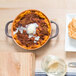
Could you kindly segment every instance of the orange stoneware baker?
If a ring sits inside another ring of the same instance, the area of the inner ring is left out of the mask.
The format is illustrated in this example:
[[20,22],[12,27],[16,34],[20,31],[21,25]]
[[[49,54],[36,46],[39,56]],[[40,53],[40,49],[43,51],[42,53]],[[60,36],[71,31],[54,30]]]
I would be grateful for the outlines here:
[[[46,44],[46,42],[50,39],[54,38],[58,35],[59,31],[58,25],[54,22],[53,21],[49,21],[49,19],[45,16],[46,15],[41,12],[42,11],[35,10],[27,10],[23,12],[18,15],[14,20],[10,21],[6,24],[5,31],[6,36],[8,36],[8,37],[13,39],[17,45],[21,47],[22,48],[26,49],[27,50],[33,50],[37,49],[41,47],[45,44]],[[51,36],[52,32],[51,23],[54,23],[56,26],[56,34],[53,36]],[[11,37],[8,33],[8,26],[11,22],[12,23],[11,32],[12,36]]]

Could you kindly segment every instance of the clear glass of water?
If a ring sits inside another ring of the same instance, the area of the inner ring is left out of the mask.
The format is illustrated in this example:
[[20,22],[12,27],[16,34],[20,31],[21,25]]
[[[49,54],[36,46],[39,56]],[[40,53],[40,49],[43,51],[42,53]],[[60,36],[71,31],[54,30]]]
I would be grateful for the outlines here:
[[42,64],[41,62],[42,69],[45,71],[43,72],[47,72],[45,73],[49,76],[64,76],[66,73],[66,65],[63,59],[61,59],[55,56],[49,55],[47,56],[42,59]]

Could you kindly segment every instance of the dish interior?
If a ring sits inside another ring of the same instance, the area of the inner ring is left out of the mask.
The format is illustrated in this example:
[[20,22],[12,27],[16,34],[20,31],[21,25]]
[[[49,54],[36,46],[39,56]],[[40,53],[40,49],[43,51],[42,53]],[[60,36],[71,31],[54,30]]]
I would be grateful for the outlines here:
[[51,32],[51,28],[50,23],[48,19],[42,12],[35,10],[28,10],[23,12],[17,16],[13,23],[12,30],[12,35],[16,43],[22,47],[26,49],[30,49],[28,50],[38,48],[42,46],[43,44],[44,46],[44,42],[45,44],[48,40],[50,36]]

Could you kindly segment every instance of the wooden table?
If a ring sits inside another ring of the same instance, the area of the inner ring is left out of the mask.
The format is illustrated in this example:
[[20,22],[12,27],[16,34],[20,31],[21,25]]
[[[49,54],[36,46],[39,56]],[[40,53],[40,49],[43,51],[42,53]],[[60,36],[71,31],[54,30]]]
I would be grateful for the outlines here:
[[[36,54],[36,71],[41,71],[41,60],[44,56],[48,55],[48,54],[57,56],[65,60],[66,62],[67,63],[71,61],[76,61],[76,53],[69,52],[65,52],[64,50],[65,46],[65,33],[66,29],[65,31],[66,21],[66,14],[69,13],[76,13],[76,0],[25,0],[25,3],[24,0],[21,3],[20,0],[19,1],[19,5],[18,2],[18,0],[15,3],[15,0],[13,1],[14,0],[10,0],[12,1],[6,0],[6,3],[2,1],[2,2],[0,10],[0,36],[1,34],[0,39],[0,51],[5,51],[5,52],[9,51],[20,52],[31,52],[29,51],[25,51],[27,50],[22,49],[15,44],[12,39],[6,37],[5,33],[4,29],[5,31],[5,26],[8,21],[12,20],[21,12],[27,9],[37,9],[41,11],[46,14],[49,19],[55,21],[59,26],[59,34],[57,38],[51,40],[43,47],[42,48],[35,51],[32,51],[32,52]],[[53,24],[52,27],[54,31],[55,34],[55,27]],[[10,24],[9,31],[10,33],[11,26]],[[70,69],[72,68],[68,69],[68,71],[73,71]],[[72,70],[75,71],[75,69]],[[3,7],[5,8],[2,8]]]

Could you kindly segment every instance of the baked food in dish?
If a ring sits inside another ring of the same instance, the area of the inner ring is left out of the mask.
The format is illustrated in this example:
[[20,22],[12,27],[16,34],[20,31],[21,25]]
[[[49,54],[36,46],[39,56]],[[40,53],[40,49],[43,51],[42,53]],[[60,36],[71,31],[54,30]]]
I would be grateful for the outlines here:
[[13,23],[12,30],[12,36],[17,44],[21,47],[22,47],[29,50],[35,49],[40,47],[45,44],[48,40],[50,36],[51,32],[51,28],[50,23],[47,17],[41,12],[37,10],[28,10],[23,12],[17,16]]
[[72,39],[76,39],[76,18],[73,18],[71,22],[69,23],[68,28],[69,32],[67,33],[69,33],[69,37],[74,38]]

